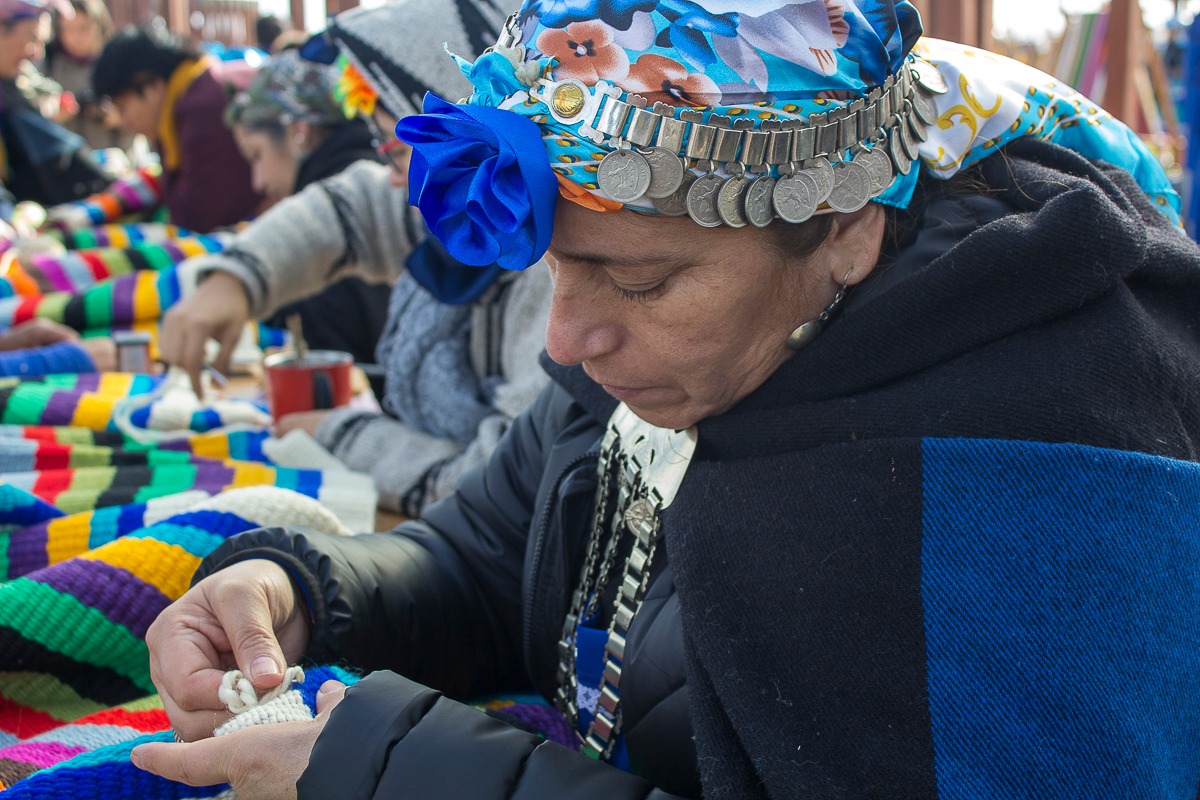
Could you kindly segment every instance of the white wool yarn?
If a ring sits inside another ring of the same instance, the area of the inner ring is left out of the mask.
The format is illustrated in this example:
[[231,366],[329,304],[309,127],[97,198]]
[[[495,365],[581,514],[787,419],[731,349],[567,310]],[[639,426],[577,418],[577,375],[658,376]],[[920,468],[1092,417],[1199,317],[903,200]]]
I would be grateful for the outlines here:
[[238,670],[228,671],[223,677],[218,693],[219,699],[234,716],[214,730],[214,736],[221,736],[250,726],[286,722],[311,721],[313,717],[300,692],[293,688],[293,684],[303,683],[306,678],[301,667],[288,667],[280,685],[259,697],[250,680]]

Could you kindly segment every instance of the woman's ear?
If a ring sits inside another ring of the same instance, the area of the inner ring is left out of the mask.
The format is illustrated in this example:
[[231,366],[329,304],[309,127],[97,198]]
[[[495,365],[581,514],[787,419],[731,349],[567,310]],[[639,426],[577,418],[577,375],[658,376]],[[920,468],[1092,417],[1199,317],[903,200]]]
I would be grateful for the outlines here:
[[863,209],[852,213],[833,213],[832,228],[819,252],[828,266],[830,280],[837,285],[855,285],[870,275],[880,259],[887,218],[883,206],[877,203],[868,203]]

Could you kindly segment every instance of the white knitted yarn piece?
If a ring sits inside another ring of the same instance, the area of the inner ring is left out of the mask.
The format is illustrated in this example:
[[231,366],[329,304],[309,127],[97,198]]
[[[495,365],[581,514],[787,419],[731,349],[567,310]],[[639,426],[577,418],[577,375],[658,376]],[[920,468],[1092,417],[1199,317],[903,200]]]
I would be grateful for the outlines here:
[[[150,393],[129,397],[115,404],[112,415],[114,425],[126,436],[140,443],[146,444],[175,439],[190,438],[196,435],[189,427],[193,413],[205,405],[192,389],[190,377],[180,367],[171,367],[158,387]],[[207,402],[208,406],[216,410],[225,424],[219,429],[210,433],[260,429],[271,424],[270,416],[246,400],[214,400]],[[147,428],[133,424],[132,417],[135,411],[151,406]],[[203,377],[206,383],[210,378],[206,372]],[[204,394],[209,397],[210,393],[206,388]]]
[[349,471],[345,465],[305,431],[297,428],[278,438],[269,438],[263,441],[262,450],[276,466],[312,469],[319,469],[323,471]]
[[285,672],[283,681],[278,687],[259,697],[250,681],[238,670],[228,671],[223,677],[218,693],[220,699],[234,716],[214,730],[214,736],[221,736],[250,726],[286,722],[309,721],[313,719],[313,714],[304,701],[301,693],[292,687],[294,683],[303,683],[305,679],[303,670],[299,667],[290,667]]
[[333,535],[350,535],[354,532],[342,523],[331,511],[316,500],[288,489],[272,486],[254,486],[230,490],[214,496],[193,506],[191,510],[207,510],[228,512],[264,526],[303,526]]
[[206,491],[198,489],[192,489],[148,500],[143,515],[143,524],[148,526],[164,520],[170,517],[188,510],[209,499],[211,495]]

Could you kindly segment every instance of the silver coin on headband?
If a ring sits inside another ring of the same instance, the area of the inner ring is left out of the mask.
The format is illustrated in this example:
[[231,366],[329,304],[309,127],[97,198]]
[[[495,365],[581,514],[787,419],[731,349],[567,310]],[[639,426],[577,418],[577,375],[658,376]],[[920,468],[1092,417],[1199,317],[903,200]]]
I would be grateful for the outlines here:
[[811,178],[817,190],[816,202],[817,206],[826,201],[833,186],[834,175],[832,166],[828,159],[823,156],[805,164],[803,172]]
[[717,196],[725,179],[716,175],[708,174],[697,179],[690,187],[687,194],[687,210],[689,215],[696,223],[706,227],[718,227],[723,222],[717,209]]
[[688,192],[693,183],[697,180],[697,176],[688,171],[683,177],[680,185],[673,193],[662,198],[651,198],[651,203],[658,212],[667,216],[683,216],[687,214],[687,198]]
[[651,181],[651,168],[649,162],[642,155],[631,150],[621,149],[609,153],[602,159],[597,172],[597,183],[600,189],[612,199],[622,203],[632,202],[644,196]]
[[801,223],[807,221],[816,211],[818,204],[817,198],[819,190],[812,176],[806,171],[778,179],[773,189],[772,198],[775,211],[781,219],[793,223]]
[[896,170],[899,174],[907,176],[911,170],[912,159],[907,156],[901,143],[901,136],[895,127],[889,132],[888,139],[888,145],[891,157]]
[[834,170],[835,174],[834,186],[827,202],[833,210],[844,213],[852,213],[864,207],[872,195],[872,176],[866,167],[854,161],[840,163]]
[[917,116],[928,126],[934,125],[937,121],[939,116],[936,104],[931,96],[919,88],[913,92],[911,100]]
[[872,197],[878,196],[890,187],[894,179],[895,175],[891,159],[881,146],[875,146],[857,155],[854,159],[854,163],[860,164],[867,169],[871,177],[871,191]]
[[773,193],[776,183],[776,179],[769,176],[763,176],[754,180],[746,191],[744,205],[744,213],[748,222],[758,228],[765,227],[771,223],[774,218]]
[[738,228],[744,227],[748,222],[743,210],[743,199],[750,181],[743,175],[738,175],[727,179],[720,189],[717,196],[717,210],[722,221],[731,227]]
[[645,193],[648,198],[664,198],[675,192],[681,185],[684,175],[684,163],[678,155],[664,148],[658,147],[652,147],[638,152],[647,160],[650,167],[651,175],[650,183]]

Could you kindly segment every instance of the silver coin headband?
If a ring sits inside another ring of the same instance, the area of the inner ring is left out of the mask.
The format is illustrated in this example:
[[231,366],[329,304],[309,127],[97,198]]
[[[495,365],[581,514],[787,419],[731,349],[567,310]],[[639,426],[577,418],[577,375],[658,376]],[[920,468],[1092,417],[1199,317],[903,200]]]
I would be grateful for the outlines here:
[[[948,92],[946,81],[932,64],[914,57],[864,98],[805,119],[766,120],[755,130],[753,120],[714,114],[657,103],[651,107],[643,96],[628,94],[603,79],[590,87],[578,80],[553,81],[542,78],[529,91],[529,96],[545,104],[556,122],[576,129],[579,136],[612,148],[599,163],[596,178],[598,188],[616,202],[672,216],[688,215],[700,226],[764,227],[777,218],[793,223],[805,222],[823,207],[848,214],[858,210],[890,188],[897,174],[909,175],[918,156],[918,147],[939,115],[933,96]],[[495,49],[510,48],[519,40],[514,26],[507,26]]]

